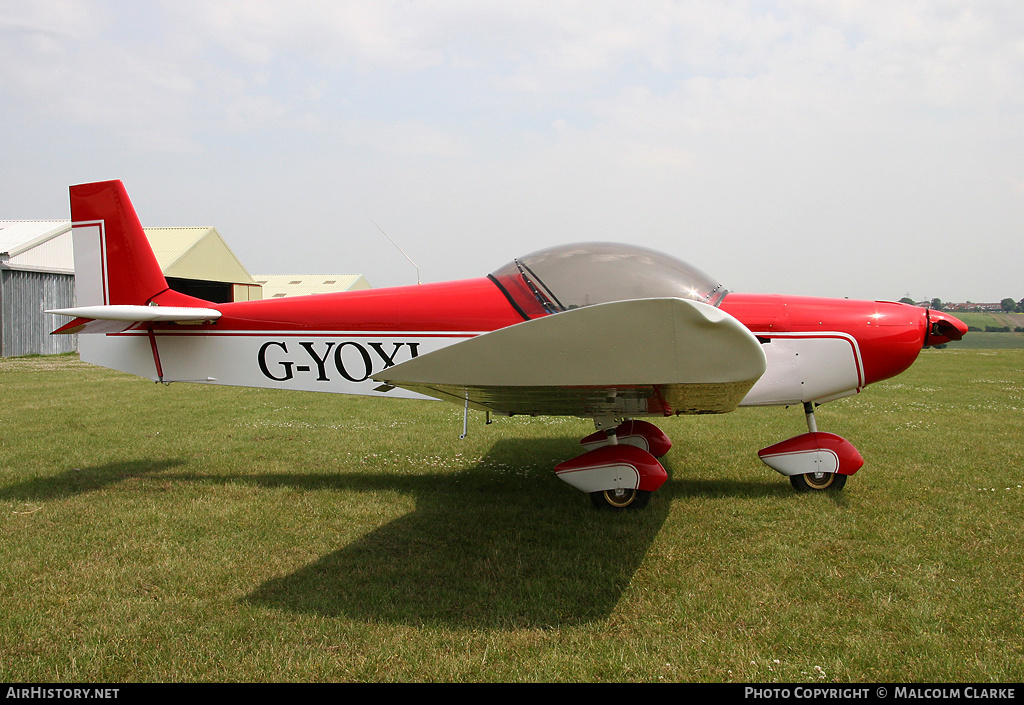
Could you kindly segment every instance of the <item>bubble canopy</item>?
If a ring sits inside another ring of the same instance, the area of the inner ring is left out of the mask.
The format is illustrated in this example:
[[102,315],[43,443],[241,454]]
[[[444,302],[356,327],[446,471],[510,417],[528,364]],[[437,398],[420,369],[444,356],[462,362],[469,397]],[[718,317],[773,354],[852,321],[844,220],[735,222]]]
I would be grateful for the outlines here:
[[578,243],[547,248],[516,259],[488,275],[523,314],[529,317],[591,305],[616,301],[650,298],[682,298],[717,306],[728,291],[721,284],[693,266],[668,255],[638,246],[613,243]]

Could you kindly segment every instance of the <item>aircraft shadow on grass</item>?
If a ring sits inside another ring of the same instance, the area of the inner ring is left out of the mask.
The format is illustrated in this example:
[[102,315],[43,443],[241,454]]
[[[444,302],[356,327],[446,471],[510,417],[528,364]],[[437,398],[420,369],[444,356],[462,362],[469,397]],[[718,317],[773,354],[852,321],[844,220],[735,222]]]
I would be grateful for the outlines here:
[[163,479],[206,483],[247,482],[266,487],[289,486],[312,490],[344,491],[357,504],[360,492],[395,491],[415,496],[416,509],[290,574],[263,583],[243,599],[251,604],[304,613],[410,625],[436,624],[457,628],[547,628],[605,620],[615,609],[668,515],[672,499],[700,496],[725,499],[789,494],[779,482],[671,479],[645,510],[619,513],[595,510],[580,494],[560,482],[549,469],[573,450],[573,443],[565,439],[509,439],[497,441],[475,467],[456,473],[379,474],[335,472],[198,476],[191,473],[166,473],[185,462],[179,459],[121,461],[93,467],[81,468],[0,488],[0,500],[44,501],[83,494],[136,477],[158,475]]
[[[587,501],[560,483],[549,470],[536,469],[510,477],[494,470],[496,459],[565,457],[566,441],[500,440],[477,467],[459,474],[415,477],[353,475],[317,476],[317,484],[352,490],[395,490],[415,493],[416,510],[286,576],[266,582],[245,598],[247,602],[273,608],[329,616],[416,625],[436,624],[457,628],[544,628],[584,623],[607,618],[615,608],[667,516],[674,494],[778,495],[778,483],[729,483],[723,488],[711,483],[670,489],[672,481],[644,511],[617,513],[594,510]],[[278,485],[296,479],[277,476],[252,479]]]
[[174,459],[154,460],[141,459],[114,462],[99,466],[69,469],[55,476],[42,476],[0,488],[0,500],[37,501],[53,500],[88,493],[125,480],[130,478],[156,474],[160,473],[183,464],[183,461]]

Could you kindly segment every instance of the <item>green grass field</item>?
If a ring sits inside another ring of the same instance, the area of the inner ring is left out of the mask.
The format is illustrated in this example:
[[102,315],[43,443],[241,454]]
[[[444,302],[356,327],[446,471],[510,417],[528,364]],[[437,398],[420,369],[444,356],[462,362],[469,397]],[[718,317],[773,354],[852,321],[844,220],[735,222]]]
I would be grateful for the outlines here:
[[[949,343],[949,349],[1024,349],[1024,333],[1013,332],[1014,328],[1024,326],[1024,314],[1010,313],[952,313],[968,325],[981,329],[981,331],[971,331],[963,340]],[[1009,326],[1012,332],[983,332],[987,326],[998,327]]]
[[987,313],[975,312],[953,312],[952,314],[970,326],[974,326],[983,329],[987,326],[1009,326],[1011,329],[1020,326],[1024,326],[1024,314],[1018,313],[994,312]]
[[576,419],[504,419],[487,426],[474,414],[468,439],[460,441],[462,409],[443,404],[185,385],[162,386],[86,365],[72,357],[0,359],[0,681],[709,681],[826,683],[836,681],[1021,682],[1024,678],[1024,545],[1021,540],[1024,470],[1024,350],[927,349],[907,374],[818,409],[819,427],[850,438],[867,460],[839,496],[801,496],[755,457],[758,449],[806,430],[800,408],[743,409],[723,416],[683,417],[658,422],[677,443],[664,461],[671,478],[642,513],[602,513],[550,471],[557,462],[574,456],[591,425]]
[[1024,350],[1024,333],[1008,332],[980,332],[972,331],[960,341],[949,342],[947,346],[949,349],[968,350],[993,350],[997,349],[1008,350]]

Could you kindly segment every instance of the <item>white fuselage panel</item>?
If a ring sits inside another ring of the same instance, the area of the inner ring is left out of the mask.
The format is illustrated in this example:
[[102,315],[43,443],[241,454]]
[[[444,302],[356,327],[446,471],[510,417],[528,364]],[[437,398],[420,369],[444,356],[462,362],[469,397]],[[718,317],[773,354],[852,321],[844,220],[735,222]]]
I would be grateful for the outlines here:
[[[474,333],[434,334],[384,332],[304,333],[265,331],[211,334],[200,332],[149,336],[144,330],[117,335],[80,336],[80,354],[84,361],[157,381],[186,382],[379,396],[380,383],[372,378],[386,368],[466,339]],[[395,388],[382,393],[392,397],[427,398],[421,395]],[[158,372],[154,345],[161,366]]]
[[[84,361],[157,381],[198,383],[424,399],[429,397],[397,387],[381,393],[374,378],[385,369],[478,335],[470,332],[445,334],[386,332],[305,333],[266,331],[215,333],[199,331],[150,336],[141,330],[115,335],[79,336],[80,354]],[[793,404],[809,401],[825,401],[857,392],[863,385],[863,366],[855,339],[843,333],[787,334],[772,333],[770,342],[762,346],[767,359],[767,370],[741,402],[742,406]],[[154,351],[156,346],[162,375],[158,372]]]
[[760,337],[771,339],[762,346],[767,359],[767,370],[741,402],[741,406],[792,404],[814,401],[825,401],[855,393],[864,386],[863,364],[856,340],[848,334],[836,332],[794,334],[754,333]]

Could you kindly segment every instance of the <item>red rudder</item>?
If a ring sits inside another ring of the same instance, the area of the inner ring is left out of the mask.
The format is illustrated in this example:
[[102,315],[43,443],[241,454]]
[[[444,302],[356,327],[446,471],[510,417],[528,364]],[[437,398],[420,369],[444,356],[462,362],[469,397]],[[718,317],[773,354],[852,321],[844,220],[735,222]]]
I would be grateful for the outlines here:
[[70,198],[76,273],[77,305],[145,304],[168,287],[159,265],[123,184],[119,181],[108,181],[70,186]]

